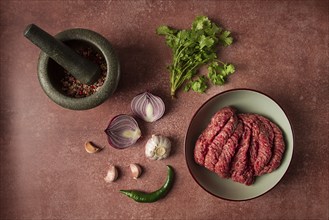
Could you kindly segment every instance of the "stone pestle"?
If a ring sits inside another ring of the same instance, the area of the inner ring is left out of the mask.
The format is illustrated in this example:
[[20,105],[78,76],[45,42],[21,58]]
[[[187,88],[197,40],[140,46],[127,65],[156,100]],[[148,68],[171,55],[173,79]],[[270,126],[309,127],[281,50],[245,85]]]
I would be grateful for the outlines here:
[[95,64],[79,55],[73,50],[67,46],[62,42],[49,34],[34,24],[29,24],[26,28],[24,32],[24,36],[41,49],[45,53],[57,63],[65,69],[77,79],[82,83],[90,85],[94,83],[100,76],[101,71],[99,67]]

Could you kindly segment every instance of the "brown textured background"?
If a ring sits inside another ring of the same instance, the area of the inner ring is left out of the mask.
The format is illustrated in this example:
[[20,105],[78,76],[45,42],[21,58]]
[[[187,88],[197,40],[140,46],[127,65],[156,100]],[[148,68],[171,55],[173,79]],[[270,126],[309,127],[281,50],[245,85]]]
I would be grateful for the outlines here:
[[[1,116],[0,131],[0,219],[219,219],[328,219],[328,108],[328,77],[328,1],[103,1],[16,1],[2,0],[0,4],[0,81],[0,112]],[[215,94],[228,89],[241,87],[256,89],[268,94],[278,101],[286,111],[293,125],[295,136],[294,153],[290,168],[279,184],[268,193],[254,200],[239,202],[224,201],[208,194],[196,184],[187,169],[184,157],[184,136],[191,118],[200,105]],[[82,27],[97,31],[111,41],[120,58],[122,69],[122,77],[115,95],[99,107],[86,111],[72,111],[61,108],[48,99],[39,85],[36,73],[39,50],[22,36],[23,30],[29,23],[35,23],[52,34],[71,28]],[[179,92],[177,100],[171,100],[169,93],[169,82],[166,67],[171,59],[171,53],[163,38],[155,34],[156,27],[164,23],[178,28],[188,28],[196,15],[206,15],[234,33],[235,42],[232,46],[220,50],[219,56],[222,60],[234,63],[237,70],[226,85],[221,87],[212,87],[204,94]],[[140,123],[145,136],[135,146],[122,151],[109,148],[103,131],[112,117],[120,113],[130,113],[130,101],[136,94],[148,90],[163,98],[167,106],[166,115],[156,123]],[[171,193],[164,199],[154,204],[138,204],[119,194],[117,190],[133,188],[153,191],[165,181],[165,164],[171,164],[176,170],[176,181]],[[174,143],[171,157],[163,161],[150,161],[145,158],[143,145],[153,132],[170,136]],[[115,183],[107,184],[102,180],[110,163],[117,165],[120,169],[120,177]],[[85,152],[83,145],[88,139],[106,147],[100,154],[91,155]],[[130,178],[128,165],[134,162],[144,166],[144,173],[137,181]]]

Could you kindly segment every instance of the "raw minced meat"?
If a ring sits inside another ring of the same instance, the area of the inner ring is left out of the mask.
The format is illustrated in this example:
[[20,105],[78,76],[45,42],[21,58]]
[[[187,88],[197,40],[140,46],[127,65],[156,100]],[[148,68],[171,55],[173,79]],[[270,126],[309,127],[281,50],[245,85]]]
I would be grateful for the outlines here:
[[209,124],[196,141],[194,152],[194,158],[197,163],[216,173],[220,176],[226,178],[230,178],[234,181],[242,183],[250,186],[254,181],[256,176],[260,176],[264,174],[269,173],[278,168],[281,163],[282,157],[285,150],[285,144],[283,138],[282,132],[278,126],[263,116],[251,113],[245,114],[238,114],[236,108],[228,106],[221,109],[213,116]]

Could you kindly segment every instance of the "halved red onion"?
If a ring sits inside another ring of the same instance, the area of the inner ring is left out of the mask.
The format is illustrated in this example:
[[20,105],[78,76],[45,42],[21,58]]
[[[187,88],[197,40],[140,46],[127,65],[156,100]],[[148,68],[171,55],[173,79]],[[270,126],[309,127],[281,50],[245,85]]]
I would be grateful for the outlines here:
[[136,142],[141,136],[141,131],[136,120],[131,116],[123,114],[122,114],[115,116],[110,122],[108,126],[105,131],[108,137],[108,141],[111,146],[115,148],[122,149],[126,148],[136,143]]
[[160,97],[154,95],[148,92],[144,92],[134,97],[131,103],[131,108],[134,114],[135,114],[142,119],[147,122],[153,122],[161,118],[163,115],[165,111],[165,105],[163,101]]

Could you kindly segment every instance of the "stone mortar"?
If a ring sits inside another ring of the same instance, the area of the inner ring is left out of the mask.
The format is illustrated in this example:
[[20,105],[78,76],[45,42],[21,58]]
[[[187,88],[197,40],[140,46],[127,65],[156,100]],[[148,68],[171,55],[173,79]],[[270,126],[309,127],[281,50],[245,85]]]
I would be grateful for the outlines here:
[[58,73],[62,71],[60,66],[55,62],[46,54],[43,52],[40,53],[38,65],[38,77],[42,88],[50,99],[59,105],[65,108],[75,110],[84,110],[93,108],[101,104],[113,94],[117,87],[120,76],[120,70],[119,61],[117,56],[109,41],[99,34],[90,30],[77,28],[79,29],[70,29],[59,33],[55,37],[67,45],[73,48],[86,47],[90,47],[104,56],[107,67],[107,74],[104,83],[97,92],[89,96],[81,98],[75,98],[67,96],[62,90],[60,85],[60,81],[64,75]]

